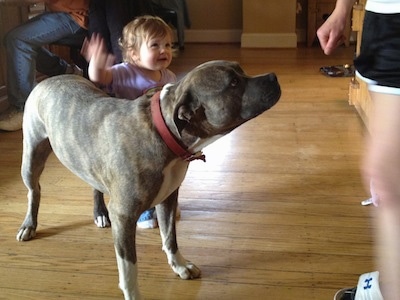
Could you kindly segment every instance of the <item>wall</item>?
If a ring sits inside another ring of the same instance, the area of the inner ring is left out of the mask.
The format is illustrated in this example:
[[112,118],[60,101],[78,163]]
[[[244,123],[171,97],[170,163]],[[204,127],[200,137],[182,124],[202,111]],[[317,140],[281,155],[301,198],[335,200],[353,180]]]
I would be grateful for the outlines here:
[[296,0],[191,0],[186,0],[192,24],[191,28],[185,31],[185,42],[241,42],[244,47],[297,47],[296,24]]
[[267,0],[243,0],[243,31],[241,39],[241,43],[242,47],[290,48],[297,48],[296,22],[296,0]]
[[186,0],[192,25],[191,28],[185,31],[185,41],[190,42],[240,42],[240,38],[242,31],[242,0]]

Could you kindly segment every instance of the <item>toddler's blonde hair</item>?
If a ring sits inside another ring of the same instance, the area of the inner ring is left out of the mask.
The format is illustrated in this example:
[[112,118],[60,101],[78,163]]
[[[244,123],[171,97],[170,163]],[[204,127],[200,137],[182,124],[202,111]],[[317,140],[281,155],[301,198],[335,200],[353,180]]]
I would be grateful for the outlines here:
[[119,41],[119,44],[121,48],[124,62],[133,63],[132,58],[131,51],[138,53],[142,43],[147,41],[152,38],[156,37],[160,37],[162,38],[169,35],[172,41],[173,34],[171,28],[160,17],[148,15],[144,15],[136,18],[127,24],[123,29],[122,36]]

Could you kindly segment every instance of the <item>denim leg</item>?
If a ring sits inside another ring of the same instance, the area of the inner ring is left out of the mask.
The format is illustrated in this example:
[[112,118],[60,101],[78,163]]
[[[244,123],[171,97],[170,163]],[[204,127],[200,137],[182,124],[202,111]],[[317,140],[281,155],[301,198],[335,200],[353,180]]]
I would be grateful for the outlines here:
[[7,79],[8,101],[18,109],[23,110],[27,98],[36,83],[35,76],[36,69],[40,63],[40,70],[46,69],[54,74],[61,74],[65,73],[67,63],[42,47],[74,33],[81,28],[68,13],[45,13],[37,16],[9,31],[5,37],[5,41],[7,58]]
[[118,43],[119,38],[121,37],[123,28],[126,23],[128,23],[129,18],[125,8],[121,0],[116,0],[112,1],[106,0],[97,0],[95,1],[91,1],[90,7],[89,24],[89,33],[90,37],[94,33],[99,33],[103,38],[106,44],[108,51],[114,54],[115,58],[115,63],[119,63],[122,62],[122,53]]
[[109,31],[107,23],[105,2],[109,0],[98,0],[94,1],[90,1],[89,19],[90,21],[88,25],[88,31],[90,38],[93,33],[97,33],[101,35],[105,42],[108,52],[112,52],[110,37]]
[[119,40],[122,35],[123,27],[129,22],[129,18],[121,0],[116,0],[112,1],[106,1],[106,14],[108,29],[109,29],[110,41],[113,54],[114,54],[116,63],[122,62],[122,52],[119,45]]

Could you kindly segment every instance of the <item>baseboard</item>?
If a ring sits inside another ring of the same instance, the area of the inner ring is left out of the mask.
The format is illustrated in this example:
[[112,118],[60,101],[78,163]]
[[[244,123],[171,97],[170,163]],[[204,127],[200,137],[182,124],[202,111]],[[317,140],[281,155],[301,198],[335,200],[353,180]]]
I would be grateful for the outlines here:
[[185,42],[200,43],[236,43],[240,42],[241,38],[242,30],[240,29],[226,30],[192,30],[188,29],[190,30],[185,30]]
[[246,48],[297,48],[297,37],[296,33],[243,33],[241,36],[241,47]]

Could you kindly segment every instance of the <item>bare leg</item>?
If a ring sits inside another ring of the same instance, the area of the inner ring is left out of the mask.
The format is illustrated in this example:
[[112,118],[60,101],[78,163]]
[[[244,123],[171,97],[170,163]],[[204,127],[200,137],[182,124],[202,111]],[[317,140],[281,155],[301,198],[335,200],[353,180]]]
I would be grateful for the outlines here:
[[371,92],[371,97],[374,104],[374,112],[370,122],[371,137],[367,145],[367,152],[364,166],[364,170],[367,180],[372,179],[378,196],[380,200],[376,220],[376,227],[377,257],[378,269],[381,273],[381,279],[383,295],[385,300],[391,300],[398,299],[400,292],[400,177],[400,95],[383,94]]

